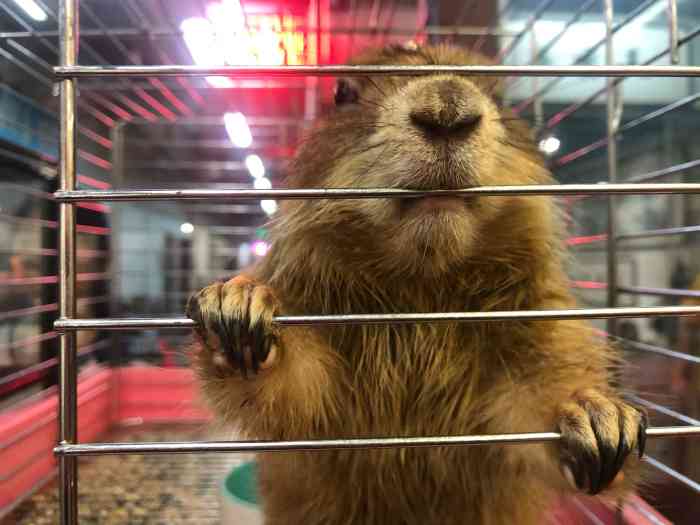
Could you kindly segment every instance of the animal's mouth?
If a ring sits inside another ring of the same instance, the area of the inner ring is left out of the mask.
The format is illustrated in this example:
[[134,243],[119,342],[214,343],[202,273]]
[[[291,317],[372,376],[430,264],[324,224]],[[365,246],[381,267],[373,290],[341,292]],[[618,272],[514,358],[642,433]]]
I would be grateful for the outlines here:
[[443,212],[463,213],[468,210],[472,199],[468,197],[460,197],[445,195],[447,196],[433,196],[404,199],[401,202],[401,211],[402,215],[413,214],[427,214]]

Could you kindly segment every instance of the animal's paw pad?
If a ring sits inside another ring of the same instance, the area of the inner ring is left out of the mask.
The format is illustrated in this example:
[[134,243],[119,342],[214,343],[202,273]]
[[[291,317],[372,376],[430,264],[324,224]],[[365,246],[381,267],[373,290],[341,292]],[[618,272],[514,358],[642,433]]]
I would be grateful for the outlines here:
[[224,283],[215,283],[192,295],[188,301],[186,313],[196,324],[196,331],[212,354],[213,361],[239,369],[246,378],[249,371],[257,372],[272,365],[275,361],[277,335],[272,323],[273,318],[278,310],[278,303],[269,287],[259,284],[243,276],[238,276]]
[[646,415],[629,405],[617,400],[612,400],[594,390],[585,390],[575,395],[573,399],[560,405],[558,415],[558,426],[562,436],[560,447],[560,458],[565,475],[580,489],[592,494],[596,494],[607,488],[617,475],[631,451],[638,449],[640,458],[644,451],[648,421]]

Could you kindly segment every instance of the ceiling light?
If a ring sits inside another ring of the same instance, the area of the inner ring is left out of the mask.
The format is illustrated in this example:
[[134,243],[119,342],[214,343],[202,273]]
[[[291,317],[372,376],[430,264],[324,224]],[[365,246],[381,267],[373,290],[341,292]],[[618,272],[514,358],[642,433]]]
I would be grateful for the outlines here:
[[551,136],[541,140],[539,143],[539,149],[547,155],[551,155],[557,152],[561,145],[561,141],[557,137]]
[[193,233],[194,229],[194,227],[191,223],[187,222],[180,224],[180,231],[184,234],[189,234]]
[[226,113],[224,116],[224,122],[226,130],[232,143],[236,146],[242,148],[250,147],[252,143],[252,136],[245,117],[242,113],[237,112],[235,113]]
[[269,245],[264,241],[257,241],[253,244],[252,249],[253,247],[253,253],[258,256],[261,257],[266,255],[269,249]]
[[276,201],[272,200],[263,200],[259,203],[263,211],[268,215],[272,215],[277,211],[278,207]]
[[248,155],[245,159],[245,164],[250,173],[251,176],[256,179],[264,177],[265,173],[265,168],[261,158],[257,155],[251,154],[253,155]]
[[47,20],[47,15],[41,7],[33,0],[13,0],[17,5],[24,10],[26,14],[30,16],[33,20],[38,21],[43,21]]
[[270,180],[264,177],[260,177],[262,178],[256,178],[254,181],[254,188],[260,190],[268,190],[272,188],[272,186]]

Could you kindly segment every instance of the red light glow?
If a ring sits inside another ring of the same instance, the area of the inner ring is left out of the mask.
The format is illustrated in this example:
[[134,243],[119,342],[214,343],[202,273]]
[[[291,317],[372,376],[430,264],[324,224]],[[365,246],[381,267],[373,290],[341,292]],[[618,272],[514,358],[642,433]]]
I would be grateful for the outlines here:
[[[181,23],[183,37],[195,64],[203,66],[242,65],[298,65],[306,63],[315,63],[315,54],[312,49],[306,50],[306,41],[304,33],[295,30],[295,18],[290,15],[262,14],[245,14],[238,0],[222,0],[221,2],[208,4],[206,11],[207,17],[188,18]],[[231,79],[224,77],[207,77],[208,84],[218,88],[226,88],[235,85]]]

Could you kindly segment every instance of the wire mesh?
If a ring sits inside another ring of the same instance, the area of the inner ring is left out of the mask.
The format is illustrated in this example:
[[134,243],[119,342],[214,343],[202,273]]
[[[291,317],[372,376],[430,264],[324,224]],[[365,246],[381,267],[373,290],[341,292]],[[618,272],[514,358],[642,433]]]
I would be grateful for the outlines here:
[[[90,5],[81,6],[88,20],[98,27],[81,31],[82,47],[98,65],[77,64],[77,1],[62,1],[58,17],[49,9],[50,16],[63,24],[62,31],[36,31],[7,6],[2,8],[22,24],[25,31],[3,32],[0,36],[17,55],[0,48],[2,56],[48,87],[52,82],[51,73],[62,86],[61,189],[53,195],[61,207],[61,318],[54,327],[62,333],[62,442],[57,448],[62,467],[62,522],[73,523],[77,518],[76,502],[75,457],[81,453],[160,452],[179,447],[185,452],[239,450],[237,443],[214,444],[146,444],[142,448],[75,444],[75,331],[99,329],[190,328],[191,321],[180,318],[154,319],[76,319],[75,285],[79,278],[75,266],[75,209],[82,204],[100,201],[140,201],[202,199],[369,198],[411,198],[427,193],[382,189],[255,190],[238,189],[214,190],[77,190],[77,158],[104,169],[112,168],[102,156],[76,150],[76,133],[110,150],[113,141],[77,124],[77,107],[108,128],[115,128],[116,120],[105,113],[113,113],[119,120],[132,121],[139,118],[153,123],[192,113],[192,106],[180,99],[176,86],[154,77],[177,76],[178,85],[195,101],[190,77],[215,76],[254,78],[263,75],[285,78],[348,75],[419,75],[445,71],[452,74],[543,77],[616,77],[607,87],[582,103],[575,104],[548,120],[545,127],[550,130],[606,92],[609,97],[620,81],[630,77],[699,77],[699,67],[677,65],[678,51],[698,33],[692,32],[680,38],[676,2],[669,1],[668,34],[672,65],[615,66],[609,57],[606,65],[544,66],[537,64],[595,4],[593,0],[583,4],[557,35],[534,52],[531,66],[450,67],[338,66],[320,65],[270,68],[250,67],[146,66],[135,64],[122,40],[147,33],[148,38],[163,39],[181,36],[176,27],[140,29],[107,27]],[[297,324],[389,322],[432,322],[444,320],[476,321],[683,315],[696,315],[700,306],[626,307],[574,311],[423,314],[414,315],[396,314],[323,317],[313,316],[278,318],[279,324]],[[612,179],[609,184],[568,184],[550,187],[526,187],[474,188],[457,192],[487,195],[553,195],[696,194],[700,184],[687,182],[645,183],[696,167],[692,163],[681,163],[619,183]],[[537,22],[553,2],[544,0],[518,32],[503,28],[429,27],[426,33],[433,35],[447,34],[477,37],[475,47],[484,47],[487,37],[504,37],[499,57],[503,58],[512,53],[528,33],[536,33]],[[558,160],[563,165],[588,156],[598,149],[608,148],[609,170],[614,172],[617,154],[610,151],[615,138],[675,110],[694,103],[698,96],[693,95],[617,127],[610,125],[614,108],[608,107],[608,135]],[[639,233],[599,232],[594,242],[607,242],[614,263],[617,254],[616,242],[694,233],[698,227],[653,228]],[[576,63],[583,63],[600,47],[611,46],[614,35],[639,18],[654,2],[642,2],[610,29],[609,34],[581,55]],[[115,87],[126,94],[102,94],[86,88],[88,102],[78,100],[74,91],[78,79],[102,80],[114,76]],[[36,40],[55,51],[52,39],[58,36],[62,42],[61,64],[54,68],[17,40]],[[678,296],[683,290],[616,286],[615,278],[609,275],[607,286],[612,294]],[[91,45],[98,37],[110,42],[129,65],[111,65],[98,45]],[[691,435],[700,429],[688,427],[650,428],[650,436]],[[541,99],[559,79],[554,79],[515,108],[520,111]],[[127,2],[132,22],[146,19],[137,2]],[[639,343],[637,348],[676,358],[680,353]],[[500,18],[517,9],[518,2],[505,2],[499,11]],[[492,436],[461,437],[463,445],[471,440],[492,442]],[[407,445],[408,440],[381,440],[381,445]],[[346,30],[351,36],[364,33],[356,25]],[[445,444],[438,438],[426,438],[429,445]],[[557,439],[557,434],[549,433],[536,439]],[[138,84],[134,77],[147,77],[147,85]],[[526,442],[534,437],[520,436],[513,441]],[[323,448],[332,444],[317,443],[312,448]],[[608,300],[608,306],[615,306],[616,297]],[[167,99],[175,111],[162,104]],[[494,436],[504,442],[512,438]],[[372,444],[357,442],[358,448]],[[230,230],[244,235],[246,231]],[[686,291],[684,297],[695,297]],[[343,34],[343,27],[334,30]]]

